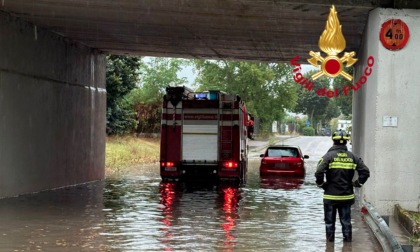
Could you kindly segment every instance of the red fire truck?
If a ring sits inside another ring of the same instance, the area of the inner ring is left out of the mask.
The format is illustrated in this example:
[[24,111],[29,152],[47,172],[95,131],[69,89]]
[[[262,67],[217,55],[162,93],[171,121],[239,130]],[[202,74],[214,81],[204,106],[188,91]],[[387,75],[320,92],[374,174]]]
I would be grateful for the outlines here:
[[163,102],[161,122],[160,172],[162,180],[175,180],[186,178],[207,177],[221,179],[231,179],[242,182],[246,179],[248,155],[247,134],[247,113],[244,103],[239,96],[227,94],[219,91],[195,92],[184,86],[182,87],[167,87]]

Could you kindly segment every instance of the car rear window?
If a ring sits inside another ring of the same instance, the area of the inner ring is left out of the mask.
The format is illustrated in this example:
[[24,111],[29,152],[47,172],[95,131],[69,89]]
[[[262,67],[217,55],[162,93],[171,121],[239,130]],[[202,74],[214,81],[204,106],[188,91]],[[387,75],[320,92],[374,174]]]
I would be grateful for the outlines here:
[[298,153],[297,149],[293,148],[269,148],[267,151],[267,156],[270,157],[298,157]]

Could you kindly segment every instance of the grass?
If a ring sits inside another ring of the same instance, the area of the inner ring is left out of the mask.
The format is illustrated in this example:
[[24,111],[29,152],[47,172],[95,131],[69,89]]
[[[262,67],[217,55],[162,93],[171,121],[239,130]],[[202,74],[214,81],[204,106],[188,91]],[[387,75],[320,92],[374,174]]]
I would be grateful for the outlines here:
[[[399,215],[406,216],[401,218],[404,220],[402,221],[403,225],[411,235],[407,237],[410,242],[412,243],[416,243],[420,242],[420,212],[413,211],[402,209],[399,205],[395,205],[398,207],[399,211]],[[413,226],[411,226],[411,221],[414,221]],[[414,228],[411,231],[410,228]]]
[[114,136],[107,138],[106,145],[105,171],[107,176],[117,173],[126,172],[131,168],[140,164],[159,162],[160,143],[159,139],[147,138],[139,138],[131,136]]
[[418,212],[412,212],[413,219],[420,225],[420,213]]

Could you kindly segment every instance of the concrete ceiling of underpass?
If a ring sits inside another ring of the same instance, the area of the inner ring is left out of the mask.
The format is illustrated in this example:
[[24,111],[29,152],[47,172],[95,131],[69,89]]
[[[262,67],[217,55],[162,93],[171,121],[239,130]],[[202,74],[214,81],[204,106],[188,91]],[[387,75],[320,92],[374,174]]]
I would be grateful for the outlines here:
[[126,54],[144,56],[245,60],[268,62],[287,62],[297,55],[307,55],[310,50],[318,51],[318,40],[325,27],[327,18],[332,4],[336,7],[343,34],[347,42],[346,51],[357,51],[361,41],[369,11],[377,7],[388,8],[419,8],[419,1],[411,0],[336,0],[165,0],[1,0],[0,11],[29,22],[37,26],[54,32],[60,35],[110,54]]

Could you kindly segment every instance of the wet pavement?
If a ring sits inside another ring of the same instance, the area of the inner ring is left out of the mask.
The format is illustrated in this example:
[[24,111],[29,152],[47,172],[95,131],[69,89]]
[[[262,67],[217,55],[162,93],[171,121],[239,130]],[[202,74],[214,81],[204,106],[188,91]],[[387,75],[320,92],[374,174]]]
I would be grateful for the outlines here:
[[250,161],[247,184],[241,187],[227,183],[192,183],[161,182],[158,171],[158,164],[138,167],[136,173],[77,186],[0,200],[0,251],[383,251],[364,221],[355,203],[353,211],[353,223],[354,241],[350,244],[343,244],[338,221],[335,243],[325,243],[324,232],[322,200],[322,191],[316,187],[313,177],[314,168],[325,147],[318,138],[318,142],[299,143],[304,153],[312,156],[307,162],[307,176],[303,179],[288,179],[260,178],[258,170],[259,158],[255,158],[259,153],[258,146]]

